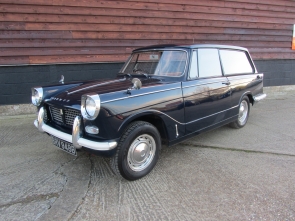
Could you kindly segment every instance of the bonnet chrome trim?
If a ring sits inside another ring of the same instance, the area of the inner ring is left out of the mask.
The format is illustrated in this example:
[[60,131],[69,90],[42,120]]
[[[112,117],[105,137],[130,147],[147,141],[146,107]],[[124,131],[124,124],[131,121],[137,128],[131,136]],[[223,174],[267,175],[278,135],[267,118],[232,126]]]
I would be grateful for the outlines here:
[[152,94],[161,92],[173,90],[177,89],[181,89],[181,87],[174,87],[176,88],[172,88],[160,90],[151,92],[144,93],[136,95],[133,95],[121,98],[114,99],[101,102],[101,104],[107,103],[115,101],[127,99],[135,97],[139,97],[140,96]]
[[126,78],[122,78],[124,79],[114,80],[110,81],[98,84],[97,84],[83,88],[70,92],[67,93],[68,95],[73,94],[77,92],[78,92],[92,88],[100,86],[105,85],[112,83],[114,83],[124,81],[126,80]]

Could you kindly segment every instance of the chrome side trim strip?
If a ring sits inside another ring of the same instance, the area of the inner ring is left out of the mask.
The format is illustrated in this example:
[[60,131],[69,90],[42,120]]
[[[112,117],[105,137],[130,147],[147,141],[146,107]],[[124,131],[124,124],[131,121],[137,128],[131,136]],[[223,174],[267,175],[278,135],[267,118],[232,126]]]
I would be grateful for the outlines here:
[[210,117],[223,112],[233,109],[238,107],[240,105],[235,105],[237,106],[234,106],[225,110],[212,114],[201,118],[195,120],[190,122],[186,123],[187,124],[193,123],[206,118]]
[[177,124],[175,124],[176,134],[176,138],[179,136]]
[[262,93],[263,94],[259,94],[255,96],[253,96],[254,101],[257,102],[258,102],[263,99],[267,96],[266,94]]
[[195,84],[187,86],[182,87],[184,88],[188,88],[192,87],[205,85],[209,84],[218,83],[222,83],[222,79],[221,81],[216,81],[203,83],[199,84]]
[[[182,123],[173,118],[167,114],[163,112],[156,110],[143,110],[145,111],[138,112],[128,117],[128,119],[131,118],[136,115],[141,113],[150,112],[154,112],[165,115],[166,116],[177,123],[183,125],[187,124],[186,123]],[[120,131],[120,128],[119,129]]]
[[165,115],[166,116],[177,123],[183,125],[185,125],[193,123],[206,118],[210,117],[223,112],[233,109],[238,107],[240,105],[235,105],[237,106],[234,106],[225,110],[209,115],[195,120],[185,123],[182,123],[173,118],[167,114],[163,112],[156,110],[146,110],[132,115],[129,117],[132,117],[140,113],[150,112],[154,112]]
[[218,122],[205,127],[197,131],[195,131],[189,134],[187,134],[184,136],[188,136],[193,133],[205,130],[206,129],[215,125],[223,122],[233,118],[238,117],[238,114],[233,116]]
[[[244,79],[246,80],[250,78],[255,78],[251,76],[248,75],[252,75],[256,73],[250,73],[246,76],[240,76],[232,75],[234,76],[228,75],[224,76],[227,78],[231,78],[231,77],[235,79],[233,80],[239,80]],[[221,81],[215,81],[203,83],[195,84],[187,86],[182,87],[184,88],[187,88],[196,86],[200,86],[209,84],[218,83],[222,83],[222,79]],[[256,74],[255,77],[256,79]],[[200,81],[199,78],[198,80]]]
[[[232,78],[234,80],[248,79],[251,78],[255,79],[257,76],[257,74],[253,73],[244,73],[246,74],[236,75],[235,74],[229,75],[224,75],[228,78]],[[251,75],[255,75],[255,77],[253,76]]]
[[177,89],[181,89],[181,87],[175,87],[177,88],[172,88],[161,90],[150,92],[145,93],[131,96],[120,98],[110,100],[101,102],[101,104],[107,103],[115,101],[127,99],[135,97],[139,97],[140,96],[152,94],[161,92],[173,90]]

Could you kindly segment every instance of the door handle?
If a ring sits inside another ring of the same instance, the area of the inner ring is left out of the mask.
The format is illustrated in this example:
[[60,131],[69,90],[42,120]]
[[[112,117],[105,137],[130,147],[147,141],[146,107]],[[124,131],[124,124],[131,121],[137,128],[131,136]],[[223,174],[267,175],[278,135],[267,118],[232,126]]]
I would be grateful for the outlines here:
[[229,80],[228,82],[222,82],[222,84],[229,85],[230,85],[230,84]]

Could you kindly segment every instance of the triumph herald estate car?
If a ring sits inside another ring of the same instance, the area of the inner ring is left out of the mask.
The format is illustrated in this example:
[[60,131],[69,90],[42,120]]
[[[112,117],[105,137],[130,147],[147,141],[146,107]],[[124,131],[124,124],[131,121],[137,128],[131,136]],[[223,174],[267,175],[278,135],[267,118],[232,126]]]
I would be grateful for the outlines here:
[[59,84],[49,86],[32,88],[32,103],[38,108],[38,118],[33,122],[40,132],[45,132],[52,137],[54,145],[71,154],[76,155],[78,150],[82,150],[110,158],[110,165],[115,174],[129,180],[136,180],[148,174],[153,168],[157,162],[162,145],[170,146],[201,133],[223,125],[228,124],[234,128],[241,128],[245,126],[249,117],[250,107],[267,96],[263,93],[263,73],[258,73],[247,49],[241,47],[217,45],[192,45],[188,46],[166,45],[157,45],[134,50],[120,71],[115,79],[108,79],[83,82],[64,83],[63,75]]

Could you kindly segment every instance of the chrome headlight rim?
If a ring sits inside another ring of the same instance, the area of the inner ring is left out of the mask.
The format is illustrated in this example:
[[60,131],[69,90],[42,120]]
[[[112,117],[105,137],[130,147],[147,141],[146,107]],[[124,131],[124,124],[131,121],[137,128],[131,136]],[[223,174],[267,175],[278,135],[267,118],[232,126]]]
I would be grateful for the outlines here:
[[[91,93],[91,94],[82,95],[81,102],[81,113],[84,119],[92,120],[96,119],[99,113],[100,109],[100,99],[99,95],[95,93]],[[87,112],[87,99],[92,100],[95,104],[95,111],[94,109],[93,114],[89,113],[90,111],[88,110]]]
[[41,104],[43,97],[43,88],[41,87],[36,87],[31,89],[32,94],[31,99],[33,105],[38,106]]

